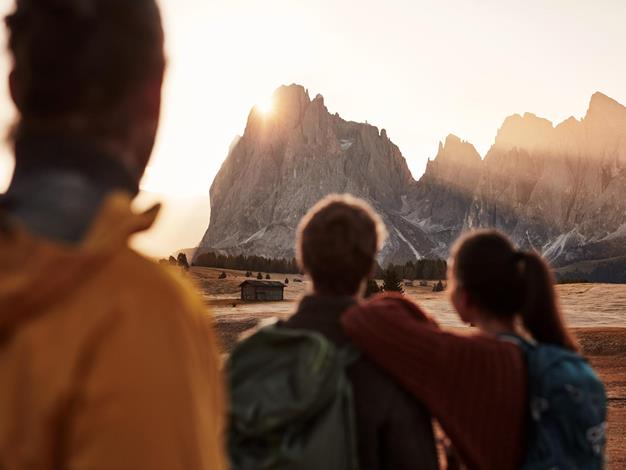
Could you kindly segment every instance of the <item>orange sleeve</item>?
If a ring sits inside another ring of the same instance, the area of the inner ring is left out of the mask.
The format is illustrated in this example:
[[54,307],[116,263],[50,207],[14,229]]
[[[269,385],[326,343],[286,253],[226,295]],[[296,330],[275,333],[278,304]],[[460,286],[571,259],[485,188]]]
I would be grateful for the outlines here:
[[193,294],[182,293],[179,288],[154,292],[151,300],[131,299],[131,302],[143,302],[143,309],[136,305],[121,305],[121,310],[112,312],[106,323],[92,335],[84,351],[80,370],[76,371],[75,391],[66,438],[69,455],[64,457],[67,469],[111,470],[141,469],[150,470],[226,470],[223,440],[225,404],[219,357],[216,340],[205,309]]

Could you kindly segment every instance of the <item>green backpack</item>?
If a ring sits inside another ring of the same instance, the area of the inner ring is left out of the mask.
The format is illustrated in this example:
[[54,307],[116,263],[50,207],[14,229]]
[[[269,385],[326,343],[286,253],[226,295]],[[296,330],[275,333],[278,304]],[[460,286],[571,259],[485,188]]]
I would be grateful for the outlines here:
[[358,470],[352,388],[346,374],[346,367],[358,359],[359,353],[352,345],[339,350],[322,335],[308,331],[269,326],[262,329],[238,345],[230,357],[227,368],[227,373],[230,389],[230,401],[228,447],[232,470],[263,470],[267,469],[312,470],[326,469],[343,470]]

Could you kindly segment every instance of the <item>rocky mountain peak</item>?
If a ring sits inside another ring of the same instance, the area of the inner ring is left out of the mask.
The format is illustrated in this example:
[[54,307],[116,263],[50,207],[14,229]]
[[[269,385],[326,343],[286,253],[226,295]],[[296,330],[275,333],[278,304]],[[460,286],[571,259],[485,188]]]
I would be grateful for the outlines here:
[[468,165],[475,164],[480,165],[481,157],[472,144],[459,138],[453,134],[449,134],[446,138],[444,143],[440,142],[438,152],[434,160],[443,163],[460,163],[464,165]]
[[311,100],[307,90],[297,84],[276,89],[273,110],[267,114],[253,108],[243,137],[235,141],[211,188],[211,222],[197,252],[215,251],[219,253],[293,257],[295,228],[303,215],[316,201],[330,193],[351,193],[370,202],[383,218],[391,235],[378,260],[382,264],[412,260],[422,257],[446,257],[451,244],[465,229],[494,227],[507,233],[519,247],[541,251],[556,266],[601,266],[589,278],[626,280],[626,233],[624,219],[626,212],[626,107],[598,92],[591,99],[586,117],[580,120],[571,117],[555,127],[547,120],[530,113],[506,117],[487,156],[483,161],[473,145],[452,134],[444,140],[419,181],[414,180],[398,147],[390,140],[386,130],[366,123],[351,122],[328,112],[321,94]]
[[580,124],[581,121],[572,116],[571,116],[560,123],[554,128],[557,129],[568,129],[576,127]]
[[[350,122],[328,112],[322,96],[318,94],[311,102],[307,89],[298,85],[278,87],[273,96],[273,109],[266,113],[253,109],[243,136],[235,145],[222,166],[211,187],[211,220],[209,228],[200,245],[200,251],[217,250],[222,252],[255,254],[273,257],[292,257],[294,252],[294,236],[298,222],[310,207],[329,193],[351,193],[368,201],[377,208],[390,227],[395,225],[391,218],[403,208],[414,183],[406,161],[397,147],[389,139],[386,131],[365,123]],[[390,248],[380,256],[394,256],[398,253],[414,258],[413,251],[395,230],[391,232]],[[406,237],[419,236],[419,229],[410,227]]]
[[291,85],[284,85],[276,89],[272,95],[272,109],[266,112],[254,105],[249,114],[248,120],[245,133],[250,136],[268,136],[279,137],[286,131],[295,127],[300,124],[308,107],[310,106],[311,102],[308,92],[305,88],[300,85],[293,84]]
[[597,116],[601,116],[604,118],[618,116],[626,117],[626,107],[615,100],[600,92],[596,92],[592,95],[585,119],[592,119]]
[[[311,102],[311,100],[307,89],[300,85],[296,84],[289,85],[284,85],[277,88],[272,95],[273,108],[272,113],[280,115],[294,110],[303,111]],[[316,99],[322,99],[321,95],[317,95]]]
[[497,134],[494,147],[502,149],[508,149],[516,147],[523,147],[532,142],[536,146],[545,145],[550,139],[553,128],[552,122],[546,119],[537,116],[531,113],[526,113],[523,115],[515,114],[507,117]]
[[449,134],[446,138],[444,143],[440,142],[438,152],[434,160],[429,160],[424,176],[420,180],[420,182],[430,180],[437,181],[439,185],[448,185],[458,189],[461,188],[465,191],[474,187],[477,181],[482,164],[482,160],[479,154],[475,148],[471,143],[464,141],[455,135]]
[[583,121],[589,128],[595,128],[595,131],[603,134],[607,126],[617,130],[622,129],[621,135],[626,135],[626,107],[622,105],[613,99],[600,92],[595,92],[591,98],[587,112]]
[[410,219],[417,221],[421,226],[439,233],[439,245],[447,246],[458,236],[463,228],[465,217],[469,209],[475,189],[479,182],[482,168],[482,159],[472,144],[466,142],[451,133],[446,137],[445,142],[440,142],[438,152],[434,160],[429,160],[425,173],[419,180],[411,197],[411,210]]

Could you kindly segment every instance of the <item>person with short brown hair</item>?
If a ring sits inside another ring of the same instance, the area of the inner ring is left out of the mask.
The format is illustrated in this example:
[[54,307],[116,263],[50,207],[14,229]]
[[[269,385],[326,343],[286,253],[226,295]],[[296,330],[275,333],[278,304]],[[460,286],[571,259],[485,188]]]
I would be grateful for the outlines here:
[[[365,202],[348,195],[331,195],[316,204],[301,221],[297,237],[297,256],[301,267],[313,282],[313,292],[302,299],[295,314],[281,325],[287,328],[309,330],[321,334],[338,348],[350,343],[340,324],[342,314],[362,298],[368,280],[375,269],[377,253],[385,241],[386,229],[379,215]],[[361,470],[394,469],[437,469],[438,463],[430,416],[424,408],[388,377],[384,371],[362,356],[346,370],[353,389],[359,464]]]
[[373,272],[376,256],[387,236],[386,229],[379,215],[363,201],[348,195],[332,195],[323,199],[310,210],[300,223],[297,234],[297,257],[300,265],[312,279],[317,293],[331,295],[345,295],[352,296],[364,289],[364,284]]

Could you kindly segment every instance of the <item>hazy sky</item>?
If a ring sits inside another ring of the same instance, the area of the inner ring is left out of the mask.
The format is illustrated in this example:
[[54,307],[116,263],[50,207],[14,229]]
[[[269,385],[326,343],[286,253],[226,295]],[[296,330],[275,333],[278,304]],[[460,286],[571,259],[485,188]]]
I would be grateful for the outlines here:
[[[161,0],[166,31],[169,62],[161,128],[156,151],[143,185],[148,191],[165,194],[143,196],[148,199],[165,198],[171,208],[152,237],[142,241],[148,252],[161,254],[192,243],[200,237],[208,220],[207,192],[234,136],[242,132],[251,105],[265,100],[280,84],[299,83],[308,88],[312,97],[321,92],[330,111],[350,120],[366,121],[387,129],[389,137],[400,147],[416,178],[423,172],[427,159],[435,156],[438,142],[451,132],[474,144],[483,156],[493,141],[497,129],[507,115],[529,111],[556,121],[584,115],[591,94],[598,90],[626,104],[626,1],[620,0],[498,0],[404,1],[336,0]],[[12,117],[5,84],[0,89],[0,127],[5,127]],[[0,191],[10,178],[10,160],[6,151],[0,155]],[[0,80],[6,82],[8,63],[0,54]],[[11,8],[12,0],[0,0],[1,15]],[[188,207],[186,215],[179,215],[178,207]]]

